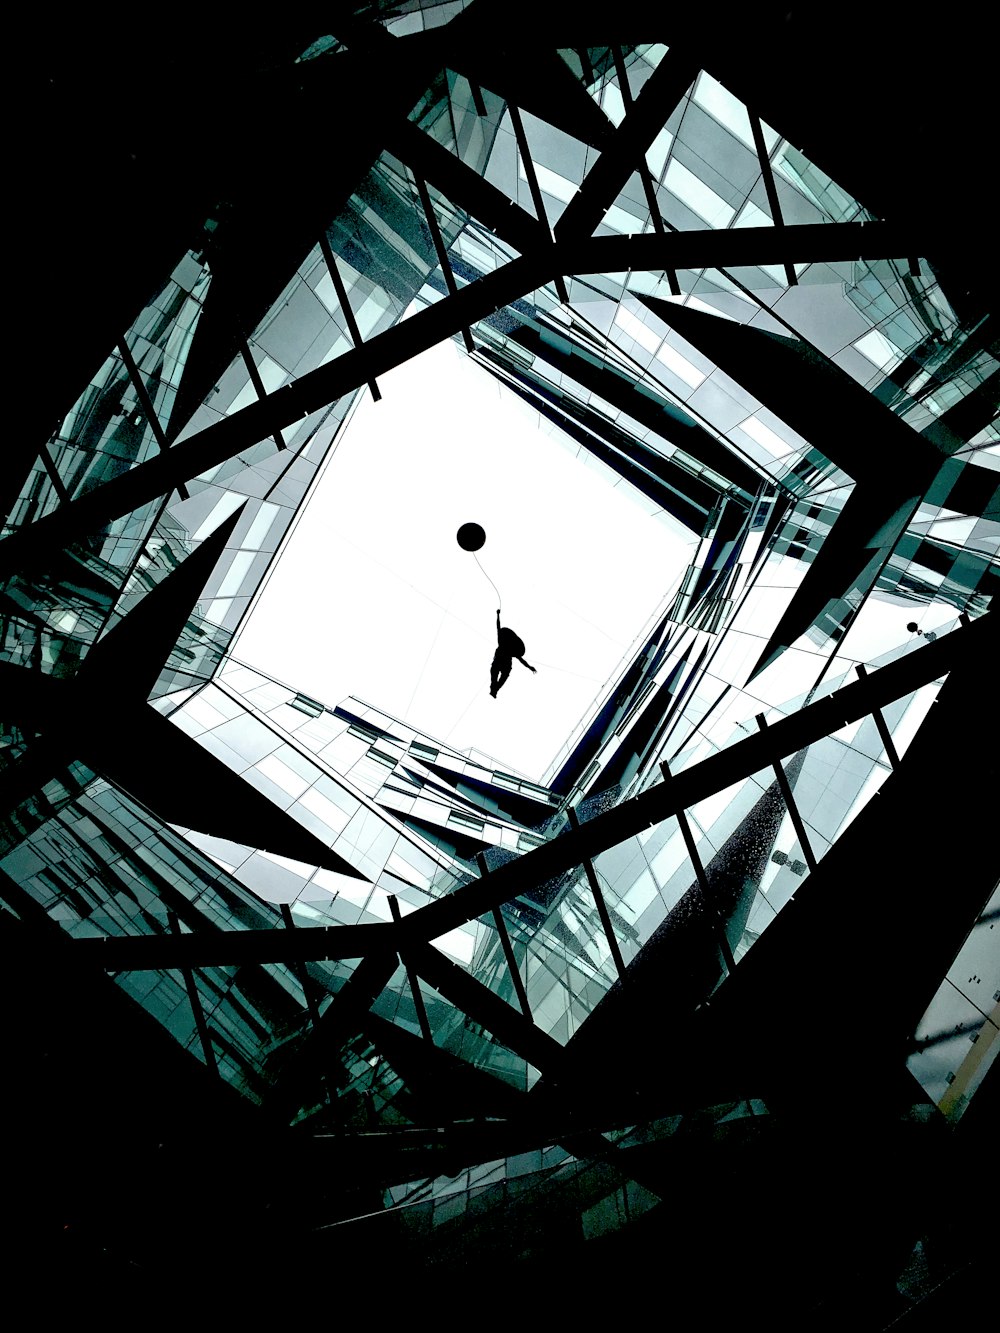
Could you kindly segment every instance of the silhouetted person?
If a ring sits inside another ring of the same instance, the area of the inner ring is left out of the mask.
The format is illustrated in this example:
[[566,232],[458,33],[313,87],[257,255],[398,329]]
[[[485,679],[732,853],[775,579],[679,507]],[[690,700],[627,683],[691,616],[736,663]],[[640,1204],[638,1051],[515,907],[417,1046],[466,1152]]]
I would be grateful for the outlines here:
[[491,667],[491,696],[495,698],[498,692],[509,676],[514,658],[533,673],[537,670],[524,659],[525,645],[518,635],[509,628],[500,626],[500,609],[496,614],[498,644]]

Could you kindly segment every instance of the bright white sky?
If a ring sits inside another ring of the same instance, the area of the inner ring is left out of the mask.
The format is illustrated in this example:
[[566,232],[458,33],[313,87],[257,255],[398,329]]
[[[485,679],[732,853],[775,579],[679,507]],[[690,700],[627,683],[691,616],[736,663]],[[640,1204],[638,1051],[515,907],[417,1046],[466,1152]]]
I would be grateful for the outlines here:
[[[381,403],[363,396],[233,648],[234,657],[333,707],[351,693],[458,749],[473,747],[537,780],[678,580],[690,558],[691,538],[662,516],[651,516],[635,492],[571,443],[449,341],[380,378]],[[535,676],[517,664],[495,701],[489,695],[489,669],[494,649],[496,596],[473,557],[457,546],[455,531],[466,521],[479,522],[488,535],[478,559],[502,594],[502,622],[522,635]]]

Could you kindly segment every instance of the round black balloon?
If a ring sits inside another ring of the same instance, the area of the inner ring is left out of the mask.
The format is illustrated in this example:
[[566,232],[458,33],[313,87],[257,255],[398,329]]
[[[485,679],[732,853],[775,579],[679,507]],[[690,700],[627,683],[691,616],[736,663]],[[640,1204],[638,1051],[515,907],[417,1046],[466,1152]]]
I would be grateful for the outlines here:
[[470,522],[462,525],[456,534],[458,543],[462,549],[471,552],[477,551],[484,546],[486,538],[485,530],[479,524]]

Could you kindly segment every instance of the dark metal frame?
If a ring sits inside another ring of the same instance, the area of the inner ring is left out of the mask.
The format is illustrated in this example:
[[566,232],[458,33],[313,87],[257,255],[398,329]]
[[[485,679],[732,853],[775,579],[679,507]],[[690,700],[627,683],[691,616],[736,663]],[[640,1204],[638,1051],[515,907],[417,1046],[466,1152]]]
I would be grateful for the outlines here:
[[308,928],[289,940],[285,931],[246,931],[164,937],[81,938],[70,946],[107,971],[298,960],[326,961],[408,951],[498,908],[555,876],[576,868],[610,848],[680,812],[829,735],[946,674],[961,654],[983,649],[993,631],[993,616],[987,616],[944,636],[776,722],[620,804],[423,907],[392,923]]

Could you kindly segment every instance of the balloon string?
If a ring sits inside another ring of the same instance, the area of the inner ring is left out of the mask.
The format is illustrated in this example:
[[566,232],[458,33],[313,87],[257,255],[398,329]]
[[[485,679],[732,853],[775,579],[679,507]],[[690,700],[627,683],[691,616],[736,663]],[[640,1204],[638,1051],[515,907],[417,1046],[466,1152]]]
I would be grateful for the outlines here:
[[502,599],[500,593],[492,579],[489,576],[481,564],[477,555],[473,552],[474,558],[481,571],[493,588],[497,595],[498,603],[499,604],[498,609],[502,609]]

